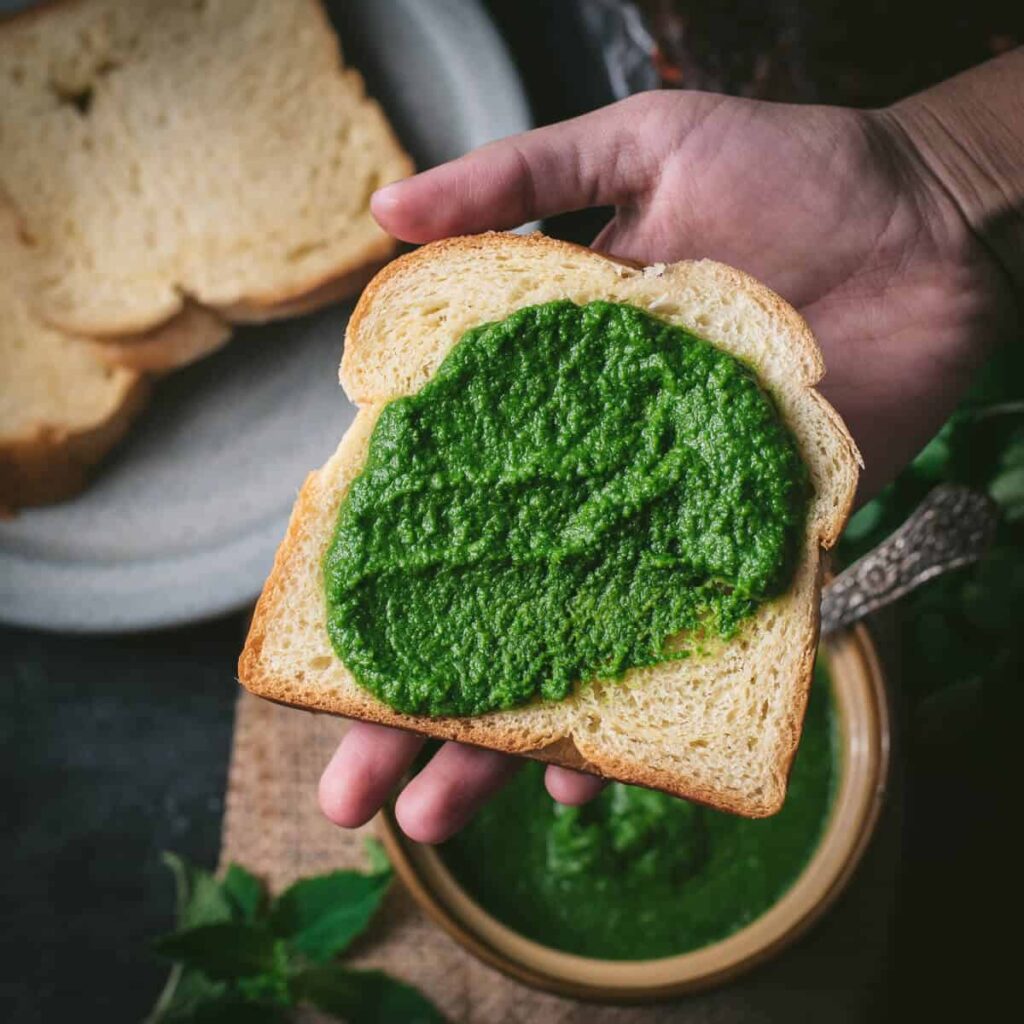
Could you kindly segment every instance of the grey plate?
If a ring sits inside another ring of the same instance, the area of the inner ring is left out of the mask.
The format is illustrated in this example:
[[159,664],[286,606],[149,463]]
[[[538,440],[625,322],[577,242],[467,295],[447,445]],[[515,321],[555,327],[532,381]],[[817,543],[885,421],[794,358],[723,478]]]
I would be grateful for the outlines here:
[[[133,630],[184,623],[235,609],[254,599],[269,569],[295,496],[306,474],[326,460],[355,413],[337,383],[337,368],[350,304],[288,322],[240,330],[226,350],[159,383],[151,406],[127,440],[101,468],[92,487],[74,501],[26,512],[0,525],[0,621],[57,630],[86,631]],[[371,93],[383,103],[399,134],[421,168],[447,160],[488,141],[530,127],[530,116],[520,82],[501,40],[477,2],[466,0],[348,0],[330,6],[349,61],[364,72]]]

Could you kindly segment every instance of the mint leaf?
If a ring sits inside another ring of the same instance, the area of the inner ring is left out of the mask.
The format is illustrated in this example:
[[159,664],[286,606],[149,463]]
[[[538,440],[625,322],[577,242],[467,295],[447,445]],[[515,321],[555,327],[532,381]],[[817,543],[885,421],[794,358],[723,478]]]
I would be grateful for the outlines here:
[[228,991],[225,983],[212,981],[199,971],[179,963],[174,965],[156,1004],[143,1024],[174,1024],[192,1020],[197,1010],[204,1004],[221,998]]
[[951,458],[951,448],[950,441],[952,430],[951,421],[947,423],[913,460],[913,467],[921,476],[928,480],[938,480],[942,478],[948,469]]
[[1021,432],[1019,436],[1015,436],[1007,445],[1001,454],[1001,463],[1004,467],[1009,468],[1020,467],[1024,466],[1024,432]]
[[163,863],[170,869],[175,878],[177,926],[180,930],[192,928],[201,925],[230,921],[233,916],[233,909],[219,882],[208,872],[191,865],[178,855],[170,852],[163,852],[162,857]]
[[372,875],[391,874],[391,864],[383,845],[378,839],[372,836],[366,836],[364,844],[365,851],[370,864],[370,872]]
[[[175,876],[179,930],[155,941],[153,949],[177,962],[146,1024],[284,1024],[287,1006],[300,999],[354,1024],[435,1024],[444,1018],[417,990],[375,971],[354,971],[322,963],[347,947],[366,926],[386,892],[393,871],[380,843],[370,839],[365,846],[372,872],[341,871],[297,882],[275,900],[269,910],[269,925],[263,921],[267,899],[264,883],[236,863],[229,866],[222,882],[171,853],[163,858]],[[298,962],[289,962],[289,954],[301,954]]]
[[265,899],[265,889],[262,881],[239,865],[232,863],[228,868],[222,883],[222,889],[243,921],[253,922],[259,914]]
[[[156,1006],[144,1024],[277,1024],[286,1020],[282,1007],[288,1004],[279,998],[261,999],[258,988],[251,992],[242,988],[233,992],[227,982],[212,982],[202,972],[176,964],[172,969],[170,979]],[[239,985],[243,986],[247,980],[268,982],[269,976],[258,975],[250,979],[242,979]],[[289,997],[284,978],[279,983]]]
[[292,990],[296,1000],[309,1002],[321,1010],[353,1024],[438,1024],[445,1019],[433,1004],[416,989],[377,971],[356,971],[333,965],[311,968],[292,977]]
[[273,971],[276,965],[274,937],[264,927],[228,922],[203,925],[173,933],[156,940],[153,947],[158,953],[201,971],[214,980],[229,980]]
[[[284,1008],[271,1004],[250,1002],[239,996],[230,995],[218,1001],[205,1004],[197,1009],[195,1013],[187,1019],[187,1024],[283,1024],[289,1019]],[[186,1019],[182,1019],[181,1024],[186,1024]]]
[[844,540],[849,541],[859,541],[870,535],[880,524],[884,516],[885,508],[883,503],[877,500],[868,503],[861,508],[849,519],[844,532]]
[[351,871],[337,871],[325,875],[296,882],[279,896],[271,908],[271,926],[275,934],[288,940],[289,947],[319,964],[343,951],[365,928],[381,901],[390,879],[390,873],[369,875]]
[[1017,522],[1024,517],[1024,466],[1017,466],[1005,470],[992,481],[989,488],[990,495],[1000,506],[1008,522]]

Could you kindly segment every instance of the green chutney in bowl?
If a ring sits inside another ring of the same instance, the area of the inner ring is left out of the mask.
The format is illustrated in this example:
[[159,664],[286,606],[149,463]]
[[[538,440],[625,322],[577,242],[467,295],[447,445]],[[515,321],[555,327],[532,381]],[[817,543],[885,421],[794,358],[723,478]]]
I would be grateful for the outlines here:
[[460,833],[439,848],[440,857],[470,897],[506,926],[546,946],[582,956],[622,960],[642,960],[684,953],[728,937],[764,913],[790,888],[815,852],[827,822],[838,775],[835,712],[828,672],[819,660],[784,808],[768,819],[746,819],[689,803],[659,792],[612,782],[594,802],[579,808],[554,804],[543,786],[544,766],[533,761]]
[[389,808],[379,818],[380,833],[399,876],[420,907],[474,956],[531,985],[577,998],[629,1002],[664,999],[718,985],[777,954],[820,918],[849,882],[873,834],[884,797],[888,771],[889,723],[884,677],[867,630],[859,626],[823,644],[785,805],[775,817],[755,820],[734,817],[644,789],[612,783],[594,803],[578,809],[556,807],[543,788],[543,766],[530,762],[460,835],[437,847],[414,843],[403,835]]

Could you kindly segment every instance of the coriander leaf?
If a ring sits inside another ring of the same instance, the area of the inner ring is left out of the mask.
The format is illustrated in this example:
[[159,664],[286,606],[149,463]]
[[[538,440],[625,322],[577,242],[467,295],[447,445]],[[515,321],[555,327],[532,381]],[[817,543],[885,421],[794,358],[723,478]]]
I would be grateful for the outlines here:
[[290,947],[316,962],[323,962],[343,951],[365,928],[381,901],[390,879],[390,873],[369,875],[351,871],[337,871],[325,875],[296,882],[279,896],[271,908],[271,926],[274,933],[288,940]]
[[334,965],[325,965],[303,971],[292,978],[292,989],[296,1000],[309,1002],[324,1012],[337,1016],[352,1024],[438,1024],[445,1019],[433,1004],[415,988],[377,971],[357,971]]
[[262,881],[239,865],[232,863],[228,868],[221,886],[224,892],[244,921],[252,922],[257,917],[263,905],[265,897],[265,889]]
[[187,929],[202,925],[230,921],[233,916],[231,903],[225,894],[220,884],[209,872],[191,865],[178,855],[171,852],[164,852],[161,859],[174,875],[177,897],[176,908],[178,929]]
[[391,863],[381,841],[372,836],[367,836],[364,845],[367,857],[370,863],[370,875],[391,874]]
[[272,971],[276,965],[274,937],[264,927],[228,922],[204,925],[176,932],[155,940],[154,949],[160,954],[202,971],[214,980],[228,980]]

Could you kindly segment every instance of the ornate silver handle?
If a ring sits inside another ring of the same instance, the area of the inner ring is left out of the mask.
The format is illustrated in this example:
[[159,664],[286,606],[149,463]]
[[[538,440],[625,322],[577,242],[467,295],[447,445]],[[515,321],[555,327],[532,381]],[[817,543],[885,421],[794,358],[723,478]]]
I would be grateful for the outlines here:
[[987,495],[963,486],[943,484],[935,488],[900,528],[870,552],[844,570],[824,589],[821,606],[821,633],[827,635],[850,625],[877,609],[894,601],[931,578],[979,559],[992,541],[999,517],[997,508]]

